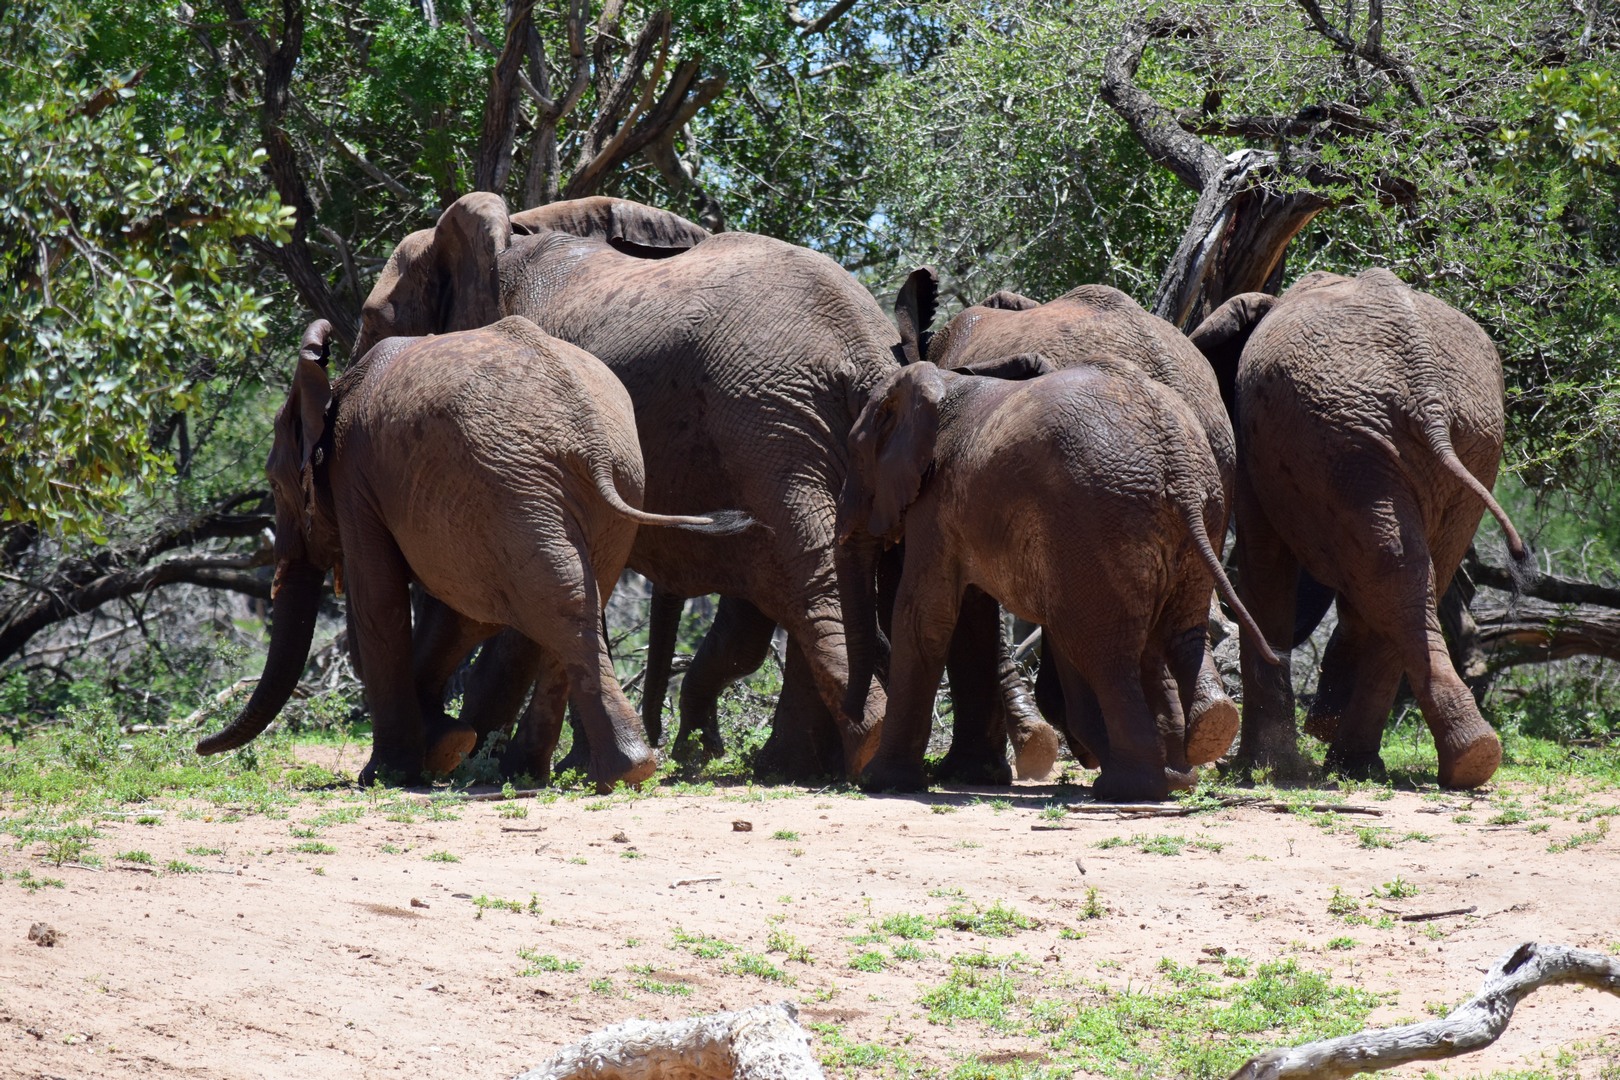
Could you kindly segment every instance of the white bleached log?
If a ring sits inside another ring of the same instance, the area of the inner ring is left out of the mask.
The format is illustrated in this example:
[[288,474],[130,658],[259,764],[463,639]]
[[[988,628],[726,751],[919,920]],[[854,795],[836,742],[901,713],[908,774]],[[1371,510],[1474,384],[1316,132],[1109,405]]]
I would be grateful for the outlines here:
[[520,1075],[517,1080],[764,1080],[822,1080],[823,1074],[803,1029],[796,1023],[797,1009],[789,1002],[666,1022],[629,1021],[607,1027],[558,1052],[548,1063]]
[[1517,1002],[1537,988],[1573,981],[1620,996],[1620,959],[1566,946],[1526,942],[1499,960],[1490,970],[1479,993],[1443,1018],[1425,1022],[1365,1032],[1286,1049],[1269,1050],[1249,1060],[1229,1080],[1340,1080],[1358,1073],[1385,1070],[1411,1061],[1447,1058],[1481,1049],[1496,1041],[1506,1029]]

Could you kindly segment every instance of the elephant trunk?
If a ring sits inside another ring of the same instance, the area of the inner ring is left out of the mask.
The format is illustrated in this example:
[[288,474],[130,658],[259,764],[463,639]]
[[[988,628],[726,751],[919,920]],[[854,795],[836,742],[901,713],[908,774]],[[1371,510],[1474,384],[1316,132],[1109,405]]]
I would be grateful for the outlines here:
[[837,547],[836,562],[848,660],[848,686],[842,710],[850,722],[859,724],[864,716],[867,697],[873,677],[882,668],[886,668],[886,646],[878,625],[877,599],[877,566],[883,542],[861,526],[844,536]]
[[320,588],[326,573],[307,560],[285,560],[278,565],[276,586],[273,595],[273,625],[269,651],[261,677],[248,703],[236,720],[221,732],[200,741],[196,746],[197,754],[205,756],[235,749],[253,740],[275,719],[295,689],[309,655],[318,608]]

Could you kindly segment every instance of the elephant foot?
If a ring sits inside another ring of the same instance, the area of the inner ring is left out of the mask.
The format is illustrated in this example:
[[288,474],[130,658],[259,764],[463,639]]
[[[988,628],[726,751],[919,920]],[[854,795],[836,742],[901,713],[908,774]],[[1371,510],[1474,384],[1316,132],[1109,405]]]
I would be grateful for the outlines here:
[[445,725],[430,733],[424,761],[424,770],[430,774],[441,775],[453,772],[474,749],[479,740],[478,733],[471,725],[447,719]]
[[1010,786],[1014,773],[1004,755],[991,752],[981,747],[958,753],[955,743],[939,763],[935,771],[935,782],[980,786]]
[[627,749],[617,747],[604,751],[591,753],[588,775],[599,793],[605,794],[611,792],[618,783],[636,785],[651,776],[657,770],[658,762],[656,753],[644,745]]
[[1487,726],[1482,725],[1483,731],[1436,741],[1439,754],[1438,776],[1441,786],[1448,788],[1476,788],[1487,782],[1494,774],[1501,762],[1502,746],[1497,734]]
[[847,722],[839,725],[839,733],[843,756],[844,771],[847,776],[861,776],[877,754],[881,732],[881,721],[869,721],[864,717],[858,722]]
[[1226,754],[1237,735],[1241,721],[1239,710],[1231,698],[1222,694],[1217,697],[1210,697],[1194,703],[1186,725],[1185,754],[1187,762],[1193,766],[1213,763]]
[[1162,801],[1168,798],[1171,791],[1190,788],[1194,782],[1190,773],[1175,771],[1159,766],[1126,766],[1105,764],[1093,788],[1093,795],[1099,802],[1141,802]]
[[894,761],[880,756],[874,756],[860,775],[859,783],[864,791],[920,792],[927,790],[927,779],[920,763]]
[[705,725],[696,731],[684,726],[677,733],[671,747],[672,756],[683,765],[701,763],[712,758],[722,757],[725,752],[725,745],[717,726]]
[[1387,779],[1387,771],[1378,751],[1355,751],[1330,748],[1324,763],[1327,771],[1348,780],[1381,782]]
[[409,760],[404,757],[379,755],[375,750],[358,775],[359,787],[368,788],[379,782],[388,786],[416,786],[422,781],[422,766],[420,760]]
[[1284,747],[1264,748],[1251,752],[1243,750],[1232,760],[1231,773],[1252,782],[1262,776],[1277,786],[1296,786],[1308,784],[1317,778],[1317,770],[1313,763],[1293,745]]
[[1060,738],[1055,728],[1043,721],[1031,719],[1025,723],[1015,725],[1010,733],[1014,749],[1014,773],[1018,779],[1033,780],[1044,780],[1050,775],[1057,762],[1060,751]]

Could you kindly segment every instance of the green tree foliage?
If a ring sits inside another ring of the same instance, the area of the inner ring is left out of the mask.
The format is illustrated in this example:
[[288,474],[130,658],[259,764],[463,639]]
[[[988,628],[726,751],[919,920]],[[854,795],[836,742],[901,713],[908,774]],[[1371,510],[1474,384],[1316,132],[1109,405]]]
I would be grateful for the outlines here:
[[222,145],[218,130],[143,124],[134,101],[134,74],[115,75],[87,61],[82,45],[89,16],[61,5],[4,8],[0,24],[7,59],[0,68],[0,427],[7,433],[0,456],[0,513],[6,521],[30,523],[63,533],[103,534],[103,517],[168,473],[171,459],[153,449],[152,434],[197,401],[200,383],[241,363],[265,332],[264,299],[243,281],[237,256],[239,239],[254,235],[271,241],[285,234],[286,216],[274,196],[255,192],[260,154]]

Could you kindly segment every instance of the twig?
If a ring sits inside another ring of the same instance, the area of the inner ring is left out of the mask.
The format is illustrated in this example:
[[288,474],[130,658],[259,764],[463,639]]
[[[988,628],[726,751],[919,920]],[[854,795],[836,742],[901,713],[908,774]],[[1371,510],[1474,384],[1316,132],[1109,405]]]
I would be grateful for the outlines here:
[[1519,1000],[1541,986],[1576,982],[1620,996],[1620,960],[1593,951],[1527,942],[1500,959],[1490,970],[1479,993],[1441,1019],[1365,1032],[1285,1049],[1272,1049],[1250,1059],[1229,1080],[1337,1080],[1363,1072],[1383,1071],[1411,1061],[1447,1058],[1474,1051],[1494,1043],[1505,1030]]
[[669,886],[671,888],[702,883],[712,883],[722,881],[721,875],[706,876],[686,878],[679,878],[672,881]]
[[418,798],[430,802],[437,798],[468,802],[480,802],[503,801],[535,797],[541,794],[541,789],[522,789],[507,793],[502,791],[475,793],[455,792],[439,795],[420,793],[412,793]]
[[1450,917],[1471,914],[1477,911],[1477,905],[1471,905],[1466,907],[1433,912],[1408,914],[1399,916],[1401,921],[1408,922],[1415,922],[1430,921]]
[[188,715],[181,723],[182,727],[188,729],[204,722],[210,718],[213,709],[226,704],[244,689],[257,684],[261,676],[249,676],[238,680],[215,695],[212,703],[205,704]]

